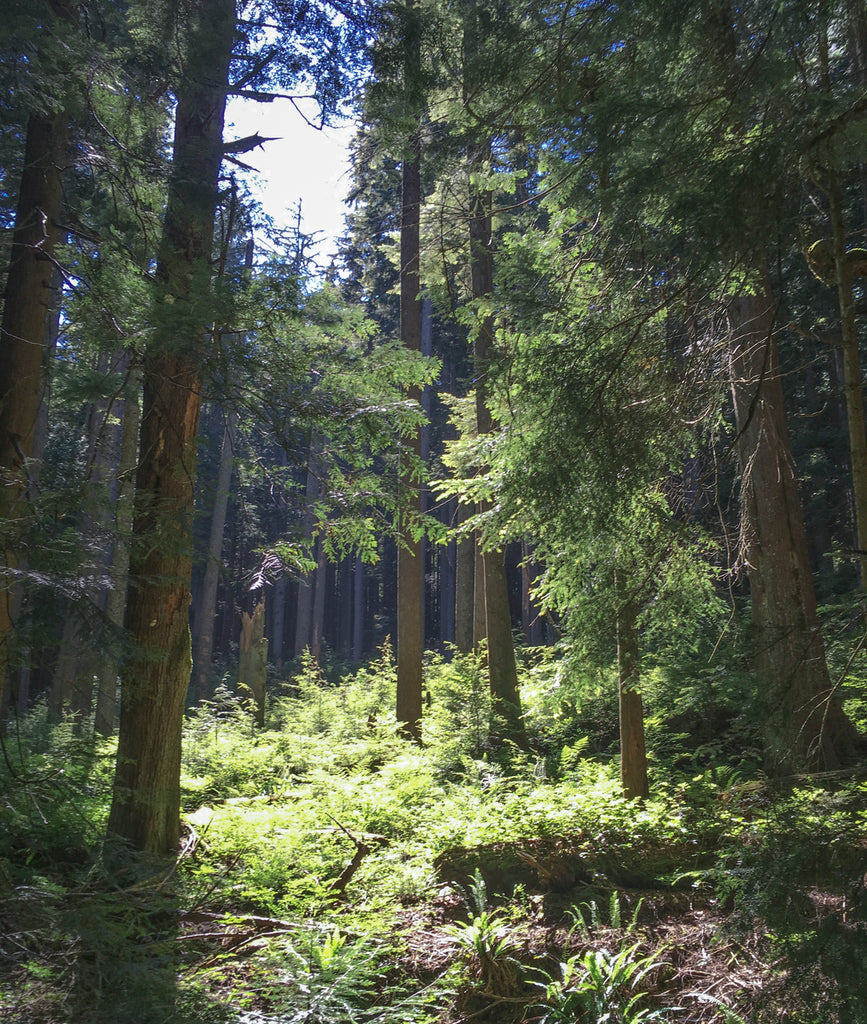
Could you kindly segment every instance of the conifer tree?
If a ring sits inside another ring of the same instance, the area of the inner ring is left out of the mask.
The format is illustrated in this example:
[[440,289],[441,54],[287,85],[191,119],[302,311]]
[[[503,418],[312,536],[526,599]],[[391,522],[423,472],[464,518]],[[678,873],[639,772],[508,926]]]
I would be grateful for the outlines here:
[[[421,454],[421,427],[417,426],[405,440],[401,469],[401,484],[406,496],[406,511],[402,512],[398,527],[397,584],[397,686],[396,719],[411,737],[420,742],[422,712],[424,624],[424,553],[416,521],[421,511],[421,493],[417,469]],[[421,352],[422,328],[422,302],[420,294],[420,223],[422,199],[420,140],[422,106],[420,26],[415,4],[409,0],[400,19],[404,53],[403,77],[406,100],[406,121],[410,133],[404,144],[402,167],[400,242],[400,341],[411,352]],[[419,402],[422,394],[417,387],[407,393],[411,401]]]
[[172,168],[153,310],[157,329],[143,363],[144,394],[131,566],[132,583],[125,622],[135,648],[124,666],[116,776],[108,830],[140,850],[157,855],[167,854],[177,842],[179,828],[181,735],[184,703],[192,669],[188,620],[195,451],[201,395],[201,354],[206,341],[211,253],[223,150],[223,123],[235,25],[235,0],[217,0],[192,7],[180,27],[186,45],[177,93]]
[[[38,412],[43,353],[47,336],[50,311],[58,306],[52,294],[56,284],[52,260],[61,234],[62,173],[67,161],[68,112],[63,107],[66,90],[58,97],[39,93],[31,81],[30,91],[37,99],[26,121],[23,161],[0,328],[0,519],[3,528],[0,543],[0,704],[4,694],[8,645],[12,628],[12,607],[17,561],[16,521],[23,517],[23,505],[28,499],[28,465]],[[35,49],[56,58],[66,50],[75,53],[77,49],[67,37],[76,35],[79,4],[60,0],[47,8],[38,26],[41,37]],[[38,61],[26,71],[37,81],[40,73]],[[48,90],[57,82],[43,83]]]

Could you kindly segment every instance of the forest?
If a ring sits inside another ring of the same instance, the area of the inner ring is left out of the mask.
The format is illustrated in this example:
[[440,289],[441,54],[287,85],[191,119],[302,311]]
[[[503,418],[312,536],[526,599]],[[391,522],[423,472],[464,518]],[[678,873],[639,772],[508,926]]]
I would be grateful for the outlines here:
[[[867,301],[867,6],[852,0],[4,0],[0,36],[0,934],[0,1020],[12,1024],[769,1024],[867,1024],[867,438],[862,357]],[[275,138],[301,113],[308,131],[354,125],[345,230],[327,257],[296,211],[282,227],[256,198],[257,158],[274,139],[233,129],[236,104],[267,104]]]

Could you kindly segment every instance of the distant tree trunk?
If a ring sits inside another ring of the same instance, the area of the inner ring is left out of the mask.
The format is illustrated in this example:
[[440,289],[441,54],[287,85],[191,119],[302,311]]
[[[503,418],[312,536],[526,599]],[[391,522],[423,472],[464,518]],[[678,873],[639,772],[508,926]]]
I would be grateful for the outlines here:
[[[286,657],[286,642],[287,608],[289,589],[289,578],[287,572],[281,572],[274,582],[270,604],[271,618],[270,658],[276,670],[281,673]],[[287,525],[287,501],[282,495],[277,499],[276,522],[276,534],[278,538],[285,536]],[[281,471],[285,472],[288,465],[287,451],[281,447],[278,454]]]
[[284,574],[275,581],[271,602],[272,626],[271,657],[275,668],[278,672],[282,670],[284,657],[284,639],[286,616],[286,598],[288,586],[288,582]]
[[[474,649],[475,621],[475,576],[476,554],[473,534],[464,534],[458,541],[456,546],[455,589],[455,645],[460,652],[469,653]],[[469,515],[469,506],[458,504],[457,509],[458,523],[464,522]]]
[[[486,629],[488,644],[488,673],[495,718],[500,719],[500,726],[508,737],[522,744],[526,742],[518,684],[504,556],[503,549],[485,550],[480,557],[484,573],[477,572],[476,585],[478,594],[480,574],[484,581]],[[472,294],[474,299],[489,300],[493,293],[493,271],[491,205],[491,194],[474,189],[471,196],[471,211],[469,229]],[[474,373],[476,381],[476,412],[478,434],[483,435],[494,432],[494,422],[487,403],[488,379],[494,348],[494,322],[491,313],[479,318],[474,347]],[[471,165],[483,169],[490,157],[490,143],[477,146],[471,156]]]
[[638,635],[636,627],[636,610],[632,601],[626,599],[619,608],[617,622],[619,697],[619,715],[621,766],[621,784],[624,797],[628,799],[645,799],[649,796],[642,699],[640,688],[640,669]]
[[234,464],[235,431],[238,415],[234,408],[227,408],[225,418],[219,468],[214,494],[206,566],[198,604],[199,610],[197,621],[199,625],[194,663],[195,667],[195,698],[198,704],[208,699],[211,693],[210,678],[214,638],[214,620],[216,612],[217,594],[223,562],[222,558],[223,538]]
[[314,573],[310,649],[314,659],[318,665],[321,660],[321,647],[324,635],[325,607],[328,578],[328,567],[325,549],[321,535],[317,542],[317,567]]
[[[199,704],[211,695],[210,676],[213,658],[214,630],[218,591],[223,563],[223,541],[234,463],[235,433],[238,416],[237,410],[230,405],[224,412],[224,426],[219,465],[214,493],[205,568],[198,600],[194,605],[193,621],[197,624],[193,664],[195,675],[195,700]],[[232,237],[237,209],[237,195],[233,180],[228,219],[218,273],[220,277],[224,276],[227,255]],[[245,286],[249,285],[253,265],[254,241],[252,237],[246,241],[244,249]],[[236,340],[241,344],[245,338],[241,334]]]
[[27,124],[24,158],[0,328],[0,521],[3,525],[0,537],[0,705],[5,692],[8,645],[13,623],[13,605],[18,554],[16,535],[28,489],[27,462],[31,455],[38,408],[48,318],[56,307],[53,255],[58,240],[62,198],[61,173],[66,157],[67,130],[65,117],[31,114]]
[[244,687],[249,691],[255,703],[255,720],[258,727],[263,728],[265,723],[265,702],[267,671],[267,658],[268,642],[264,635],[265,613],[265,600],[263,595],[256,605],[252,615],[242,611],[239,659],[239,693],[244,693]]
[[117,682],[119,667],[118,637],[123,625],[126,604],[129,570],[130,548],[129,537],[132,529],[135,493],[134,482],[136,469],[141,415],[140,394],[141,386],[139,373],[133,370],[129,375],[123,407],[118,460],[117,487],[114,499],[115,518],[113,543],[108,572],[110,583],[106,598],[105,615],[109,627],[115,634],[103,646],[98,680],[95,729],[99,735],[110,736],[113,732],[116,713]]
[[[299,582],[296,615],[294,655],[297,659],[312,642],[313,601],[316,570],[305,573]],[[308,464],[304,512],[302,518],[302,534],[305,540],[311,537],[314,526],[314,506],[320,495],[321,485],[319,474],[318,437],[311,440]]]
[[200,359],[208,338],[210,267],[219,178],[228,71],[235,30],[234,0],[200,0],[188,8],[186,31],[189,47],[186,67],[178,86],[172,166],[160,254],[156,271],[155,336],[143,359],[144,394],[131,565],[131,586],[125,621],[135,648],[124,664],[116,775],[107,831],[142,851],[163,857],[175,848],[179,835],[181,739],[184,705],[191,674],[189,615],[196,444],[201,398]]
[[833,240],[834,282],[836,286],[841,324],[841,345],[843,360],[843,387],[846,405],[855,514],[856,541],[861,589],[867,592],[867,429],[865,423],[863,380],[852,278],[846,252],[846,237],[843,216],[842,189],[837,171],[829,170],[828,200]]
[[[43,370],[39,392],[37,417],[34,431],[29,472],[29,484],[34,490],[38,489],[43,457],[49,433],[49,418],[51,386],[55,353],[60,331],[63,275],[59,267],[54,265],[51,295],[53,304],[48,313],[46,327],[46,340],[43,355]],[[25,644],[19,646],[17,660],[18,664],[17,681],[14,685],[13,694],[19,713],[23,713],[29,705],[31,676],[31,652]],[[12,604],[12,623],[20,623],[30,604],[23,581],[19,580],[14,586],[14,594]],[[26,572],[27,564],[26,553],[21,553],[18,563],[19,572]],[[0,698],[0,716],[6,711]],[[0,672],[4,659],[0,649]],[[0,600],[2,600],[3,588],[0,581]]]
[[754,295],[740,295],[729,301],[730,353],[733,398],[738,434],[738,454],[741,471],[742,559],[749,573],[755,641],[755,670],[760,686],[767,768],[776,775],[818,767],[833,768],[851,759],[857,737],[831,686],[818,619],[803,518],[784,407],[776,343],[773,298],[767,284]]
[[[456,599],[456,574],[457,542],[453,539],[445,546],[440,548],[440,570],[439,574],[440,588],[440,640],[443,644],[456,642],[455,621]],[[457,503],[456,498],[451,498],[446,505],[446,522],[450,523],[456,513]]]
[[471,534],[473,558],[473,576],[472,637],[472,649],[476,650],[487,637],[487,617],[484,561],[482,549],[477,534]]
[[532,550],[525,538],[522,542],[522,562],[521,567],[522,589],[522,614],[525,642],[530,646],[540,646],[543,642],[542,616],[533,600],[533,586],[538,574],[538,568],[534,563]]
[[[402,484],[407,510],[401,517],[399,525],[400,542],[397,555],[397,691],[396,718],[404,733],[419,742],[421,738],[423,675],[423,552],[421,540],[414,539],[410,533],[421,510],[420,488],[414,477],[413,462],[421,456],[421,437],[418,428],[412,436],[404,440],[406,455],[402,470]],[[421,191],[420,160],[417,139],[403,160],[402,183],[401,255],[400,282],[400,332],[402,345],[412,351],[421,352],[422,304],[420,300],[419,255]],[[409,388],[409,398],[417,402],[421,399],[420,389]]]
[[[101,578],[106,567],[104,554],[94,541],[110,532],[108,523],[110,483],[116,473],[116,456],[113,441],[114,431],[109,424],[109,403],[105,396],[87,405],[85,426],[87,481],[84,501],[78,517],[79,534],[91,542],[84,545],[87,559],[80,567],[81,589],[67,601],[60,644],[52,675],[48,709],[56,721],[66,712],[76,715],[79,725],[90,718],[94,700],[94,679],[99,670],[96,652],[96,614],[104,588]],[[101,352],[90,369],[105,381],[110,367],[110,356]]]
[[353,619],[352,658],[353,663],[357,664],[361,661],[363,654],[363,616],[364,604],[363,600],[364,592],[364,564],[359,554],[355,557],[353,584]]
[[354,566],[354,559],[350,557],[344,557],[339,564],[339,588],[338,592],[339,602],[338,647],[341,657],[347,659],[351,658],[352,646],[352,621],[354,590],[353,586]]

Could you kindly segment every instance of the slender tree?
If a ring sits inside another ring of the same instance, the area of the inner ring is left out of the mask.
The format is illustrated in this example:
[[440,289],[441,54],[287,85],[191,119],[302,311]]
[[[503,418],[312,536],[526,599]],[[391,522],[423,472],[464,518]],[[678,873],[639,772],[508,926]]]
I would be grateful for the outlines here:
[[[421,453],[421,429],[417,425],[405,441],[401,470],[406,512],[401,515],[397,564],[398,577],[397,688],[397,719],[412,738],[421,740],[421,728],[423,679],[422,662],[424,637],[423,560],[422,538],[417,534],[421,499],[417,471]],[[417,136],[404,159],[402,178],[401,218],[400,319],[401,342],[409,351],[421,352],[422,314],[419,271],[419,243],[421,196],[420,156]],[[409,400],[420,402],[421,390],[415,387],[409,390]]]
[[[476,564],[476,592],[483,585],[489,683],[494,705],[494,712],[505,735],[522,743],[526,741],[523,723],[510,611],[504,552],[501,547],[481,548]],[[490,302],[493,295],[493,274],[491,196],[486,190],[472,187],[469,231],[472,296],[482,307],[477,325],[474,346],[477,432],[481,436],[492,434],[495,428],[489,405],[489,381],[494,349],[494,322],[492,313],[484,310],[484,304]],[[481,175],[490,156],[490,144],[486,143],[476,149],[471,158],[471,165]],[[478,512],[485,513],[488,509],[488,502],[481,502]]]
[[[421,511],[421,490],[418,475],[422,446],[422,428],[416,424],[402,443],[400,474],[403,500],[398,525],[397,578],[397,678],[396,717],[406,734],[417,741],[421,740],[424,626],[424,556],[418,521]],[[400,304],[400,342],[412,353],[422,352],[423,312],[420,291],[420,226],[422,199],[420,122],[423,100],[421,77],[421,25],[414,0],[407,0],[399,19],[403,59],[404,117],[409,137],[405,140],[401,174],[400,261],[399,276]],[[410,401],[420,403],[423,395],[417,386],[407,390]]]
[[108,569],[110,585],[106,595],[105,616],[108,627],[115,635],[101,650],[102,663],[99,671],[94,728],[99,735],[108,736],[114,732],[117,698],[117,685],[120,663],[117,636],[122,629],[125,612],[129,572],[129,544],[134,512],[134,480],[137,462],[141,407],[140,380],[137,370],[131,368],[127,379],[121,419],[116,484],[114,499],[114,534]]

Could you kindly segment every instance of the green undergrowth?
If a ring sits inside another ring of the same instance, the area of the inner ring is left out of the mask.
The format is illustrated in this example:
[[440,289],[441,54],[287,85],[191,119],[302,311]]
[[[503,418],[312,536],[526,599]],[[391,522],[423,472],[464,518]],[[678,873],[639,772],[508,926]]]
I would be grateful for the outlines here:
[[[273,693],[263,729],[254,728],[250,706],[224,687],[187,717],[182,778],[183,854],[177,863],[141,869],[102,842],[111,792],[113,744],[95,739],[80,722],[51,723],[42,707],[11,727],[5,739],[3,828],[0,832],[0,1019],[47,1024],[100,1024],[104,1021],[251,1024],[375,1021],[414,1024],[470,1018],[508,1022],[626,1020],[710,1021],[778,1019],[867,1021],[857,978],[864,955],[863,851],[867,845],[867,789],[855,776],[776,792],[752,765],[739,712],[738,682],[726,694],[710,676],[695,684],[713,703],[716,724],[730,723],[736,738],[687,726],[699,696],[668,693],[662,668],[648,682],[652,798],[639,805],[621,797],[616,747],[608,736],[616,702],[610,673],[594,669],[575,679],[550,655],[525,656],[521,679],[531,745],[525,751],[492,737],[484,676],[475,657],[430,658],[422,747],[402,737],[394,719],[395,670],[388,647],[370,665],[337,679],[325,677],[309,659]],[[732,960],[727,944],[753,942],[753,988],[740,993],[709,983],[707,1001],[673,981],[690,973],[690,938],[672,939],[653,922],[699,908],[713,917],[721,965]],[[491,863],[512,847],[531,857],[577,859],[594,878],[571,893],[554,891],[531,872],[512,884],[456,883],[444,864]],[[617,867],[647,873],[649,890],[620,891]],[[811,1000],[825,1016],[810,1017]]]

